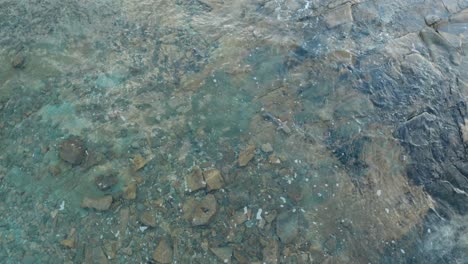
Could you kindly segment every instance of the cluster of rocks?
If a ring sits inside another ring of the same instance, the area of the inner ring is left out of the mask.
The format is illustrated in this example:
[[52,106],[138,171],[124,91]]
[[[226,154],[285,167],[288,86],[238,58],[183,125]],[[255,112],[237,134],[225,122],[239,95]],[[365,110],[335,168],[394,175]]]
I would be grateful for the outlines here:
[[[185,202],[183,210],[185,218],[190,221],[193,226],[200,226],[209,224],[212,219],[215,215],[217,211],[217,202],[215,196],[211,193],[209,193],[198,199],[191,197]],[[219,169],[209,169],[204,171],[198,167],[193,167],[190,173],[185,176],[186,189],[190,194],[200,190],[205,190],[208,192],[213,192],[222,189],[224,186],[224,180]]]

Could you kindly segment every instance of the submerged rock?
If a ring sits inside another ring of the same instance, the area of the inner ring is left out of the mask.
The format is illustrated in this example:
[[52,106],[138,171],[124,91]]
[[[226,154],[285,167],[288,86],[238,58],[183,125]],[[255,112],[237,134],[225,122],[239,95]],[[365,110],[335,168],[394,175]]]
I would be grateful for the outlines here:
[[222,263],[231,263],[231,259],[233,254],[233,249],[230,247],[218,247],[216,248],[212,248],[210,249],[213,254],[217,256]]
[[25,67],[26,59],[24,55],[20,53],[16,54],[11,63],[13,68],[20,69],[24,68]]
[[75,240],[73,239],[65,239],[60,242],[60,243],[63,247],[68,248],[70,249],[75,248],[76,244],[75,246]]
[[201,189],[205,188],[206,184],[203,177],[203,173],[201,169],[198,167],[193,167],[191,172],[190,173],[186,175],[185,179],[186,181],[186,185],[189,192],[194,192]]
[[73,165],[78,165],[82,163],[85,158],[86,154],[86,151],[84,143],[80,138],[73,138],[75,137],[64,140],[60,145],[59,150],[59,155],[61,159]]
[[156,219],[152,213],[148,211],[146,211],[140,215],[140,221],[143,225],[151,227],[156,227],[157,223],[156,224]]
[[99,198],[93,198],[85,197],[82,201],[80,206],[83,208],[90,208],[95,209],[99,211],[104,211],[109,209],[112,203],[113,199],[111,195],[107,195]]
[[222,176],[220,171],[216,169],[210,169],[212,170],[208,170],[203,173],[207,187],[208,191],[217,190],[223,188],[224,182],[224,180]]
[[109,175],[103,176],[105,175],[100,175],[95,178],[95,181],[96,185],[100,190],[105,191],[110,189],[119,182],[117,176],[113,175]]
[[245,150],[244,150],[239,154],[238,163],[240,167],[244,167],[245,166],[252,160],[255,155],[255,151],[256,149],[255,145],[251,145],[247,146]]
[[209,194],[195,206],[192,216],[192,225],[195,226],[205,225],[208,224],[216,213],[217,209],[217,203],[215,198],[213,194]]
[[173,252],[172,248],[166,240],[167,239],[162,239],[159,243],[152,255],[154,261],[158,262],[163,264],[172,263],[173,256]]

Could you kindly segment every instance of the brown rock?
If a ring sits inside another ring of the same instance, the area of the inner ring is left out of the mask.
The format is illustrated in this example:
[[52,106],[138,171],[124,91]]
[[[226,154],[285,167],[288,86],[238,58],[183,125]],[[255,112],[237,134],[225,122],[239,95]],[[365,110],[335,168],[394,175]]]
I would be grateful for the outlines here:
[[245,150],[242,151],[239,155],[238,162],[239,166],[243,167],[246,166],[255,155],[255,151],[256,149],[255,145],[248,145]]
[[84,144],[82,140],[78,138],[70,138],[68,139],[63,141],[60,146],[59,149],[59,155],[61,159],[73,165],[77,165],[82,163],[82,162],[85,158],[86,152]]
[[141,169],[146,165],[147,161],[147,160],[140,155],[138,153],[133,159],[133,167],[134,171],[137,171]]
[[198,167],[193,167],[191,173],[187,174],[185,178],[188,191],[192,192],[205,188],[206,184],[204,180],[202,170]]
[[155,261],[163,264],[172,263],[173,256],[173,252],[172,248],[166,240],[167,239],[161,239],[152,256]]
[[203,173],[207,187],[208,191],[217,190],[223,188],[224,182],[223,178],[220,171],[216,169],[211,169],[209,170],[208,170]]
[[80,206],[83,208],[90,208],[95,209],[99,211],[104,211],[109,209],[111,205],[113,200],[111,195],[107,195],[99,198],[93,198],[85,197],[82,201]]
[[195,226],[205,225],[208,224],[216,213],[217,209],[217,203],[215,198],[213,194],[208,194],[208,195],[198,203],[194,209],[192,216],[192,225]]
[[152,227],[156,227],[157,223],[156,224],[156,219],[152,213],[148,211],[146,211],[140,215],[140,220],[143,225]]

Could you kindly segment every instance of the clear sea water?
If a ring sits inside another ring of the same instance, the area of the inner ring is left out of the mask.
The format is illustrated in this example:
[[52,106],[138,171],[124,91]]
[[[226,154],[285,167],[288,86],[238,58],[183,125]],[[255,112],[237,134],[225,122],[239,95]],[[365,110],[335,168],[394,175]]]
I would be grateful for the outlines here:
[[[423,1],[411,1],[414,5],[376,1],[375,6],[364,1],[242,0],[233,1],[209,0],[140,1],[0,0],[0,263],[437,263],[466,263],[467,235],[454,230],[464,230],[464,215],[446,219],[437,217],[437,203],[421,184],[413,182],[408,176],[408,166],[417,163],[395,134],[400,124],[397,120],[403,114],[381,103],[368,88],[374,80],[400,72],[411,76],[411,68],[400,67],[388,53],[409,54],[410,48],[398,42],[404,35],[398,29],[400,22],[419,39],[417,27],[426,27],[423,16],[414,15]],[[425,62],[431,55],[417,43],[414,48]],[[382,97],[397,95],[401,91],[382,91]],[[193,179],[200,186],[194,191]],[[456,29],[466,35],[466,29]]]

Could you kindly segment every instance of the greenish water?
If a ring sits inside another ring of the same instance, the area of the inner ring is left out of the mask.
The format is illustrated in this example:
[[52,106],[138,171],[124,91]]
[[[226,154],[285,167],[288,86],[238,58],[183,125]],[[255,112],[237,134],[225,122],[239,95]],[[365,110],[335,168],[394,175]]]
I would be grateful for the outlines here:
[[[422,109],[430,109],[437,94],[412,92],[420,85],[427,87],[438,79],[426,80],[418,76],[421,62],[427,75],[445,81],[439,71],[449,62],[433,60],[418,32],[426,26],[420,0],[409,7],[397,1],[391,7],[378,0],[374,6],[364,1],[288,1],[47,1],[0,1],[0,263],[466,263],[466,235],[455,236],[464,226],[464,213],[438,217],[440,200],[410,177],[409,168],[421,163],[397,135],[398,129]],[[458,9],[452,12],[432,2],[428,5],[444,17],[465,12],[463,1],[458,1]],[[466,17],[461,17],[455,32],[466,47]],[[454,52],[436,43],[437,53]],[[418,61],[407,59],[408,54],[422,54]],[[461,62],[452,70],[463,72],[465,65]],[[398,29],[398,17],[409,24]],[[465,89],[460,88],[463,102]]]

